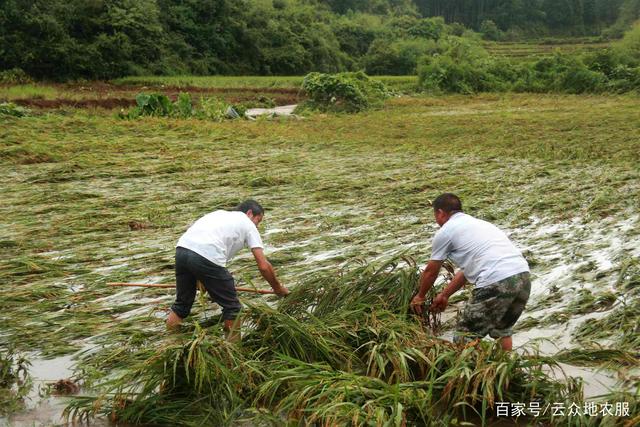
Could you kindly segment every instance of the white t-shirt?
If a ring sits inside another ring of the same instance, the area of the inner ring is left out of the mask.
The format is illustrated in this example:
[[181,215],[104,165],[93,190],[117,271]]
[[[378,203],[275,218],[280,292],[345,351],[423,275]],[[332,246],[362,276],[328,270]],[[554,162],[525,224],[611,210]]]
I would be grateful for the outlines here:
[[460,212],[453,215],[441,228],[434,237],[431,259],[442,261],[448,258],[460,268],[469,282],[474,283],[476,287],[482,287],[492,284],[516,274],[529,271],[529,266],[521,253],[502,231],[492,224]]
[[192,250],[217,265],[223,267],[244,247],[255,248],[262,248],[263,244],[259,232],[254,224],[245,213],[238,211],[230,211],[218,210],[201,217],[184,233],[178,241],[176,246]]

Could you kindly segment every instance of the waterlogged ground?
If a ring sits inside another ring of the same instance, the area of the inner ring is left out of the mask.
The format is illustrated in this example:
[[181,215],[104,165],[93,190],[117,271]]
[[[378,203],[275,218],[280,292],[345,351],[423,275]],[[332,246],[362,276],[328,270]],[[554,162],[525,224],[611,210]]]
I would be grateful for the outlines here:
[[[352,116],[314,115],[303,120],[285,119],[215,123],[193,120],[155,119],[122,122],[106,111],[51,112],[20,119],[2,118],[0,130],[0,252],[1,346],[13,346],[33,359],[36,387],[67,376],[90,379],[104,348],[111,348],[109,357],[126,361],[127,345],[156,342],[164,337],[163,319],[173,291],[106,287],[112,281],[172,283],[174,243],[192,221],[211,210],[231,207],[246,197],[257,198],[268,210],[262,229],[268,255],[285,284],[291,287],[314,271],[324,270],[330,273],[357,261],[380,263],[401,254],[424,264],[429,258],[431,237],[436,229],[428,201],[446,190],[460,194],[467,212],[500,225],[527,254],[534,278],[532,298],[514,337],[516,346],[538,346],[545,355],[562,357],[568,374],[584,378],[586,395],[600,394],[609,389],[638,389],[638,359],[617,359],[604,351],[601,358],[584,356],[586,350],[609,349],[638,353],[640,300],[630,291],[640,284],[640,103],[639,97],[484,95],[474,97],[396,98],[383,110]],[[0,420],[18,425],[48,424],[56,422],[60,399],[49,399],[43,406],[36,391],[28,404],[38,411]],[[246,253],[230,266],[240,284],[266,287]],[[217,313],[214,305],[196,302],[193,319],[203,320]],[[446,313],[447,337],[464,302],[461,295]]]

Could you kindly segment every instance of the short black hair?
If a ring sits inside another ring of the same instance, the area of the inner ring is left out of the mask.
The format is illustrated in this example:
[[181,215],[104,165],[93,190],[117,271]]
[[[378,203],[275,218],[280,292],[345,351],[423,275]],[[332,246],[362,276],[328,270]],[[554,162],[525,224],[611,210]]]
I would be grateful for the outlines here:
[[461,199],[453,193],[443,193],[434,200],[432,204],[434,211],[440,209],[447,213],[463,212]]
[[240,203],[236,208],[236,210],[245,213],[252,210],[253,215],[264,215],[264,208],[256,201],[252,199],[248,199]]

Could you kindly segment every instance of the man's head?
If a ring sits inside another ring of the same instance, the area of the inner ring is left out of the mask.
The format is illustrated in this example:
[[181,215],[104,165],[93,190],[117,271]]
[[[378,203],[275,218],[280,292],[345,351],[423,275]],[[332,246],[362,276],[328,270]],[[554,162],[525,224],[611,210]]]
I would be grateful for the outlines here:
[[433,206],[435,219],[439,226],[444,225],[453,214],[463,211],[461,201],[455,194],[449,193],[444,193],[439,196],[433,201],[432,206]]
[[256,201],[251,199],[247,199],[241,203],[236,207],[236,210],[245,213],[257,227],[262,220],[264,216],[264,208]]

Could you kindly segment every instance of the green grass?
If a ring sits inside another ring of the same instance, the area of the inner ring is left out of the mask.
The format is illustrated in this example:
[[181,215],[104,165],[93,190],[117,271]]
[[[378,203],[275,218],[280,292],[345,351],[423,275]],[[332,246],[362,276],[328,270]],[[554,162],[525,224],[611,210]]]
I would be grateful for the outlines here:
[[43,99],[53,99],[60,96],[60,91],[54,87],[41,84],[26,84],[22,85],[0,86],[0,100],[10,100],[30,98]]
[[[277,313],[259,303],[264,297],[241,295],[258,335],[246,336],[253,360],[274,360],[287,351],[297,362],[278,361],[266,390],[294,391],[281,407],[295,414],[304,395],[296,388],[309,368],[318,382],[364,384],[384,397],[367,412],[352,389],[345,395],[352,411],[343,412],[329,404],[340,389],[309,389],[321,402],[327,418],[354,415],[394,419],[404,411],[397,406],[418,402],[422,392],[405,385],[414,371],[403,368],[429,352],[404,340],[430,344],[422,332],[406,327],[403,310],[415,284],[411,266],[402,268],[405,279],[384,281],[374,268],[398,256],[411,257],[419,266],[426,262],[435,227],[429,201],[445,190],[461,195],[467,211],[504,228],[535,257],[534,277],[543,277],[559,265],[572,267],[557,282],[557,293],[536,295],[524,316],[532,332],[554,312],[577,321],[576,330],[566,330],[569,341],[580,349],[582,340],[604,339],[601,347],[563,355],[564,360],[597,366],[623,354],[626,361],[637,343],[637,293],[637,265],[631,248],[640,236],[637,213],[640,209],[639,98],[632,96],[485,95],[470,97],[405,97],[389,100],[383,109],[356,115],[315,114],[304,119],[215,122],[156,118],[122,121],[107,113],[78,111],[2,119],[0,146],[0,196],[3,200],[0,225],[5,232],[0,240],[0,297],[3,301],[1,346],[14,345],[18,351],[39,351],[45,358],[92,349],[77,356],[89,382],[101,382],[106,372],[130,375],[140,371],[150,390],[167,378],[160,362],[180,354],[198,322],[216,322],[211,304],[197,302],[185,334],[174,337],[165,335],[161,310],[172,302],[172,290],[106,288],[107,281],[172,281],[174,243],[194,219],[216,208],[230,208],[243,198],[254,197],[268,207],[263,229],[268,255],[286,285],[311,299],[329,294],[307,318],[304,303],[294,309],[288,299]],[[261,413],[258,396],[225,390],[229,399],[207,406],[217,420],[237,417],[236,408],[251,406],[246,399],[252,397],[254,416],[273,417],[272,409]],[[109,396],[104,410],[130,408],[129,415],[171,424],[155,407],[179,410],[185,399],[171,406],[158,395],[154,405],[142,400],[132,407]],[[239,283],[265,286],[246,254],[230,266]],[[438,342],[438,353],[475,379],[479,374]],[[202,408],[193,403],[183,408],[193,425],[202,420]],[[239,384],[267,384],[258,371],[239,379]],[[208,328],[201,345],[217,344],[218,325]],[[600,268],[594,257],[601,252],[611,255],[612,267]],[[227,359],[226,374],[233,376],[233,362],[215,351],[209,363]],[[379,318],[361,314],[358,300],[379,311]],[[626,293],[625,305],[615,305],[608,292]],[[615,348],[607,347],[606,328],[617,330],[613,336]],[[356,317],[365,328],[352,331],[345,327]],[[594,324],[581,317],[594,311],[599,316]],[[412,418],[429,407],[410,406]],[[300,376],[288,383],[284,376],[290,369]],[[567,227],[545,234],[536,234],[553,225]],[[403,399],[387,401],[389,388]],[[304,359],[307,348],[314,348],[314,358]],[[144,229],[129,228],[132,221],[145,224]],[[156,376],[146,376],[147,360]],[[632,381],[633,375],[623,371],[621,379]],[[421,373],[433,372],[423,363]],[[142,371],[121,370],[125,365]],[[372,279],[358,283],[356,276]],[[342,363],[352,369],[336,369]]]

